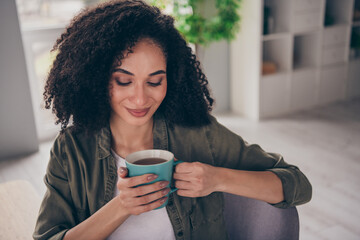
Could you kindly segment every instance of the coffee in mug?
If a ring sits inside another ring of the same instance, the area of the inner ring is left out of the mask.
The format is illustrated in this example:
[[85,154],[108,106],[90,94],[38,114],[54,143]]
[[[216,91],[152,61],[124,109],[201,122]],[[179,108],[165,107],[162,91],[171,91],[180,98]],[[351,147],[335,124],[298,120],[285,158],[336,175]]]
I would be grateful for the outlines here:
[[143,158],[145,159],[136,160],[138,161],[133,162],[133,164],[142,165],[149,165],[162,163],[166,162],[166,160],[161,158]]
[[[159,181],[168,181],[169,183],[168,188],[173,177],[174,168],[177,164],[183,161],[174,161],[174,154],[168,151],[164,150],[154,149],[144,150],[135,152],[130,154],[125,158],[126,166],[128,169],[128,173],[129,177],[140,176],[146,174],[155,174],[159,177],[151,182],[146,184],[150,184]],[[167,196],[177,190],[176,187],[169,192]],[[159,207],[160,208],[166,206],[168,201],[167,200],[164,204]]]

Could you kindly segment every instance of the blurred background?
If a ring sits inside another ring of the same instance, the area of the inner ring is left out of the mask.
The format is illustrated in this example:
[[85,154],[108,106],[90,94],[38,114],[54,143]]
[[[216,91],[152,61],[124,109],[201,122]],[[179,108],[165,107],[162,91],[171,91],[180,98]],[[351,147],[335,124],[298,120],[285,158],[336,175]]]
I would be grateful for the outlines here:
[[[250,142],[259,143],[265,150],[282,153],[289,163],[293,163],[301,168],[309,178],[315,188],[312,202],[299,208],[301,226],[300,239],[360,239],[358,224],[360,220],[360,181],[360,38],[360,0],[317,0],[307,1],[285,0],[241,0],[237,11],[240,17],[232,38],[214,40],[204,43],[194,41],[193,47],[208,79],[216,102],[214,113],[220,122]],[[50,51],[53,45],[75,14],[84,8],[102,2],[97,0],[2,0],[0,4],[0,183],[22,178],[31,182],[40,196],[46,191],[42,182],[49,156],[50,147],[59,130],[51,111],[44,109],[42,97],[45,79],[56,53]],[[201,13],[209,19],[216,17],[218,11],[214,0],[201,1]],[[169,13],[174,10],[174,0],[152,1]],[[188,15],[196,12],[186,7],[184,11]]]

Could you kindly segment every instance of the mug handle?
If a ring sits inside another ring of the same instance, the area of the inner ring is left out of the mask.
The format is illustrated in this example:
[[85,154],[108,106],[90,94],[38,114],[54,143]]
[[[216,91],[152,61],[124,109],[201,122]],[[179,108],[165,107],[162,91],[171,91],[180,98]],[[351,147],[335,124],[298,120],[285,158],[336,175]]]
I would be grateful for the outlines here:
[[[185,161],[178,160],[173,162],[173,166],[175,166],[179,164],[184,162]],[[171,188],[170,192],[168,193],[170,194],[178,190],[177,188]]]

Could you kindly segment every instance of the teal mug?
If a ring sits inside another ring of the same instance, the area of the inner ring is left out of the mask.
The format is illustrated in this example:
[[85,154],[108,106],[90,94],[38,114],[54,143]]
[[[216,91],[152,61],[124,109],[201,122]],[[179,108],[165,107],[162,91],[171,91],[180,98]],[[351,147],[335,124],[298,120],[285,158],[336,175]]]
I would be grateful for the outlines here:
[[[126,166],[128,170],[128,176],[131,177],[138,176],[146,174],[155,174],[159,177],[153,181],[146,184],[150,184],[159,181],[168,181],[169,185],[166,187],[170,187],[170,183],[172,182],[172,177],[175,166],[184,161],[174,161],[174,154],[168,151],[164,150],[154,149],[144,150],[135,152],[130,154],[125,158],[126,162]],[[167,195],[168,196],[177,190],[176,188],[172,188]],[[168,200],[165,200],[167,201],[157,209],[167,206]]]

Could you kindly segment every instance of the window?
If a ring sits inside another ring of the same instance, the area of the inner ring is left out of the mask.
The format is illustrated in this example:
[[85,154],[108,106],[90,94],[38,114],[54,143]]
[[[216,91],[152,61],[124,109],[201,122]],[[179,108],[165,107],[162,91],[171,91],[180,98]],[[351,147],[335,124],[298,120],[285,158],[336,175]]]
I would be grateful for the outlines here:
[[54,124],[54,117],[50,110],[44,108],[43,96],[42,96],[46,77],[56,53],[50,52],[56,40],[61,34],[69,23],[73,16],[83,8],[90,5],[100,2],[102,0],[16,0],[19,19],[22,35],[31,90],[38,135],[41,141],[53,138],[58,132],[60,127]]

